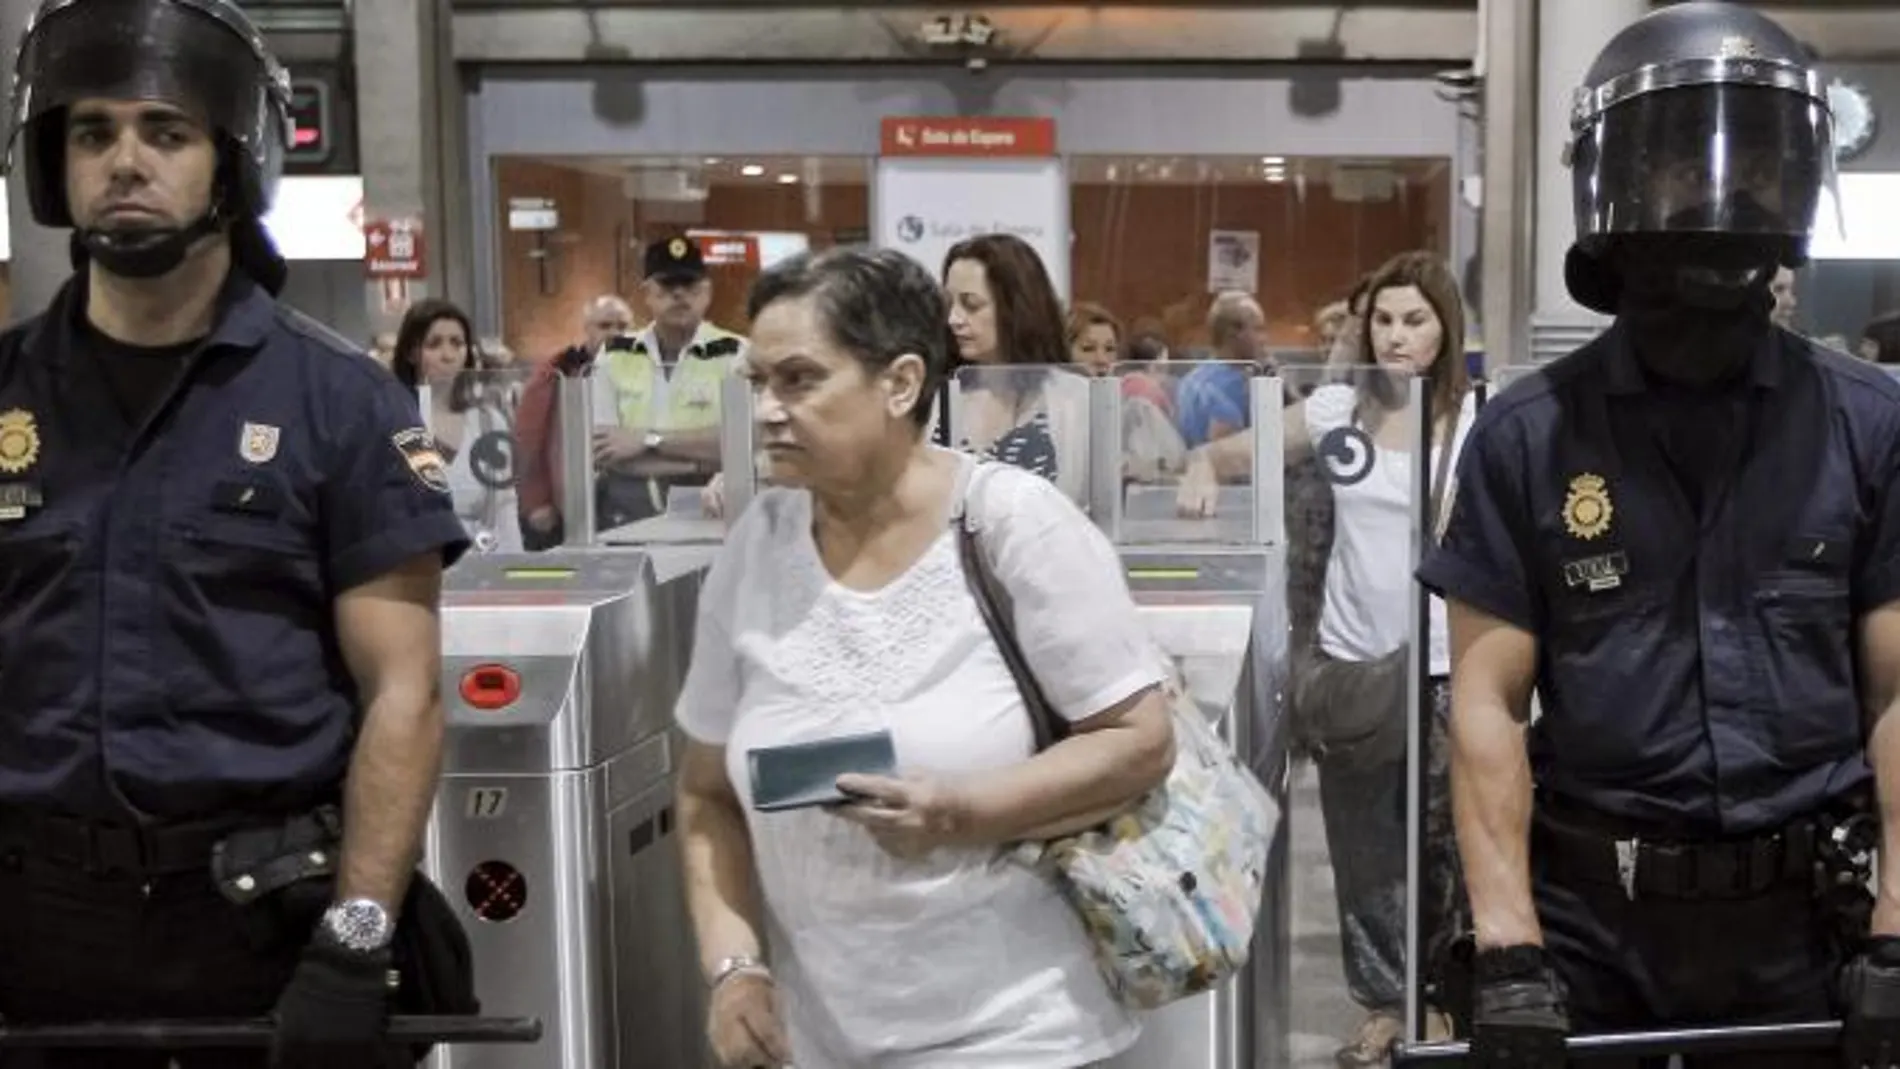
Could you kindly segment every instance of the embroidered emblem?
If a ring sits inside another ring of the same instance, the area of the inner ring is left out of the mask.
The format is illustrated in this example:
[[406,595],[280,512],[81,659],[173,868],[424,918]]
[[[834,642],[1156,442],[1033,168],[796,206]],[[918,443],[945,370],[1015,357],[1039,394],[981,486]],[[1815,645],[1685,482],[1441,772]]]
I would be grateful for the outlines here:
[[242,458],[251,464],[265,464],[272,460],[277,454],[281,433],[279,428],[272,425],[246,422],[240,435],[239,453]]

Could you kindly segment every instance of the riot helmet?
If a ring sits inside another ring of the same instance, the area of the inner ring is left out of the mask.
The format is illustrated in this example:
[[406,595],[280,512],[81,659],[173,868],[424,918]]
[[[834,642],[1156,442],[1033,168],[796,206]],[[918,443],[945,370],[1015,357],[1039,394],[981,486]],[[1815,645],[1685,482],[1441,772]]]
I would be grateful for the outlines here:
[[1574,297],[1598,311],[1613,312],[1615,284],[1600,276],[1600,262],[1619,245],[1669,249],[1712,269],[1747,273],[1752,287],[1761,272],[1804,264],[1823,190],[1833,191],[1835,180],[1832,122],[1825,89],[1802,44],[1774,21],[1737,3],[1693,0],[1653,12],[1618,33],[1595,59],[1573,103],[1567,160],[1572,170],[1577,239],[1566,274]]
[[183,227],[131,230],[76,229],[74,245],[117,274],[147,278],[171,271],[195,241],[226,226],[243,230],[244,245],[255,245],[278,185],[292,134],[289,74],[270,53],[260,33],[231,0],[44,0],[26,28],[14,70],[12,114],[5,141],[5,170],[23,172],[33,218],[49,228],[76,228],[65,176],[66,115],[82,99],[149,100],[172,104],[204,120],[216,143],[219,161],[212,202],[202,218]]

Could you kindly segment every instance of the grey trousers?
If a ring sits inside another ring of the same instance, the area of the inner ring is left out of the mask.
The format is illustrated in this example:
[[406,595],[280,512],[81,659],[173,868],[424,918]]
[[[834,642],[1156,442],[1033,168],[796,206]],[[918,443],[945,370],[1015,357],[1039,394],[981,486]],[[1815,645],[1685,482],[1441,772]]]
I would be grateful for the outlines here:
[[[1334,877],[1343,969],[1351,998],[1368,1011],[1401,1012],[1405,1000],[1407,787],[1405,761],[1369,768],[1351,768],[1320,755],[1317,760],[1322,816]],[[1421,860],[1420,921],[1427,950],[1427,964],[1469,924],[1452,822],[1449,789],[1449,682],[1440,676],[1429,684],[1432,712],[1424,757],[1427,767],[1426,817]]]

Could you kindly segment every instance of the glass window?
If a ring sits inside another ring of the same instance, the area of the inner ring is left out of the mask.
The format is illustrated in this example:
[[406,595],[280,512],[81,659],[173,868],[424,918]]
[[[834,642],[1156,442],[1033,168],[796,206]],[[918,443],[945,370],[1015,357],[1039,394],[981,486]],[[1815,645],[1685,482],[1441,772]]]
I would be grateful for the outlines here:
[[[1271,361],[1314,363],[1326,346],[1320,313],[1346,296],[1357,279],[1397,253],[1422,249],[1450,255],[1451,163],[1443,158],[1361,159],[1250,156],[1077,156],[1069,158],[1073,247],[1073,298],[1102,307],[1120,323],[1129,340],[1163,341],[1172,359]],[[1241,308],[1230,319],[1239,325],[1221,340],[1210,336],[1209,312],[1221,291],[1239,291],[1258,303],[1257,323]]]
[[643,257],[649,244],[690,236],[707,266],[703,320],[743,334],[745,293],[761,268],[799,251],[864,241],[868,231],[868,178],[872,161],[864,157],[749,156],[735,157],[639,157],[497,158],[494,163],[499,261],[500,326],[507,344],[529,359],[544,359],[583,341],[583,313],[589,300],[615,294],[629,302],[633,330],[641,330],[665,312],[669,297],[644,285]]

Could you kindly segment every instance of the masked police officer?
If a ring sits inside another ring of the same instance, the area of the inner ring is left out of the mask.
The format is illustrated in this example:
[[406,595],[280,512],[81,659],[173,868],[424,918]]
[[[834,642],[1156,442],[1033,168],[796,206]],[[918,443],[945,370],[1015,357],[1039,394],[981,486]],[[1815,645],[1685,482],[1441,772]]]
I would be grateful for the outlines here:
[[[1900,693],[1900,388],[1883,374],[1770,325],[1776,269],[1802,263],[1821,192],[1832,183],[1831,121],[1821,83],[1799,43],[1769,19],[1737,5],[1693,1],[1659,10],[1617,34],[1594,64],[1574,107],[1572,156],[1578,236],[1565,271],[1573,295],[1616,320],[1601,338],[1505,391],[1485,408],[1463,459],[1453,519],[1420,578],[1451,601],[1454,811],[1476,929],[1475,1065],[1560,1066],[1566,1033],[1846,1017],[1847,1065],[1900,1066],[1900,820],[1891,819],[1900,786],[1900,717],[1886,715]],[[1691,1066],[1837,1065],[1841,1056],[1781,1052],[1691,1058]],[[1865,908],[1872,846],[1882,845],[1881,899]],[[1876,776],[1888,802],[1877,812],[1869,800]],[[1534,685],[1542,717],[1528,714]]]
[[[231,0],[45,0],[29,26],[16,67],[6,165],[22,172],[35,219],[72,232],[77,271],[45,314],[0,335],[0,1012],[9,1022],[276,1015],[276,1065],[407,1064],[414,1056],[379,1043],[391,1002],[391,967],[408,967],[396,927],[424,919],[414,868],[436,781],[442,722],[438,699],[438,591],[443,567],[466,547],[438,456],[410,397],[386,370],[273,299],[285,270],[259,223],[276,187],[289,134],[287,75]],[[77,1051],[62,1065],[160,1067],[173,1053]],[[175,1051],[185,1067],[261,1064],[262,1053]]]

